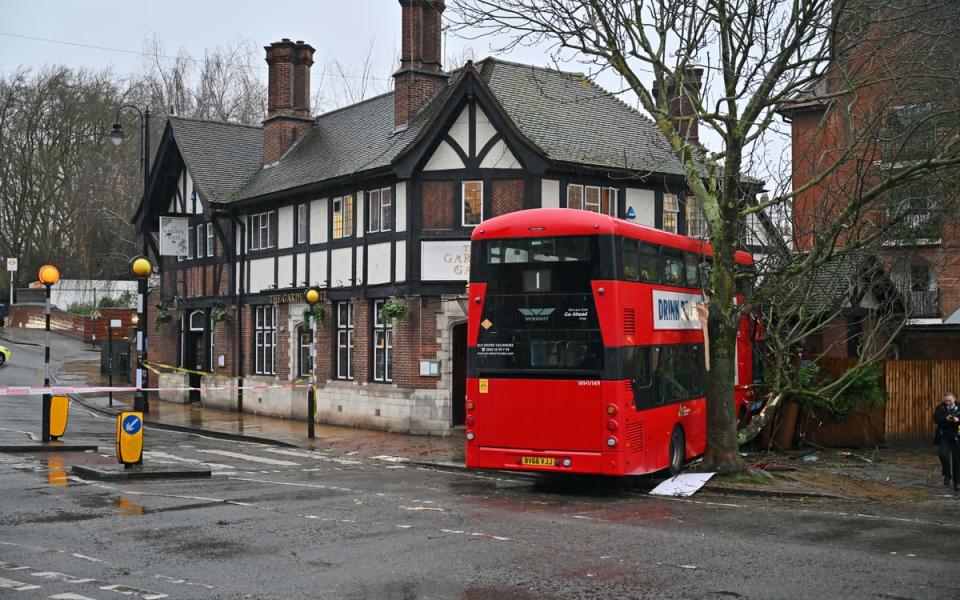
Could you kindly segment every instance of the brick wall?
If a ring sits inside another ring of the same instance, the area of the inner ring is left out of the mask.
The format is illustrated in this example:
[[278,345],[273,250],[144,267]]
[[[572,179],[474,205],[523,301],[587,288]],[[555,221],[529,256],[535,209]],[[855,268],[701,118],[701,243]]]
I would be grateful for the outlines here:
[[440,229],[445,230],[453,228],[453,212],[454,182],[448,181],[423,181],[422,186],[422,229]]
[[411,297],[406,299],[408,307],[407,316],[404,321],[394,326],[393,355],[393,383],[399,387],[433,389],[437,387],[437,377],[420,377],[419,372],[419,360],[424,359],[436,359],[439,348],[436,316],[440,309],[439,298],[429,297]]
[[493,216],[498,216],[523,209],[523,197],[524,185],[522,180],[492,180],[492,210]]

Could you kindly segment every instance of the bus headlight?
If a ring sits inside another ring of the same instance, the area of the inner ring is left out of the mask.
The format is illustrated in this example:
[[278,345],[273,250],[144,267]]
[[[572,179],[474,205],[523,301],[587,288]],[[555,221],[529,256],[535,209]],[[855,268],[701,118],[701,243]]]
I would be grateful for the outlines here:
[[606,442],[607,446],[612,448],[617,446],[617,440],[615,437],[611,436],[607,438]]
[[468,441],[472,441],[475,439],[475,435],[474,432],[470,431],[469,430],[466,434],[466,438]]

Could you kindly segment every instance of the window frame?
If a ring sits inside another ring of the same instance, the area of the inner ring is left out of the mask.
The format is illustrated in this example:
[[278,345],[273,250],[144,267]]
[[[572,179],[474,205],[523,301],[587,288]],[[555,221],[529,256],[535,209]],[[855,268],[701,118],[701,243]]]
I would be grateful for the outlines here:
[[[393,322],[385,322],[382,318],[382,310],[386,300],[375,300],[373,304],[373,334],[371,338],[373,362],[373,381],[383,383],[392,383],[393,333]],[[381,372],[378,358],[382,353],[383,357],[383,368]],[[379,343],[381,338],[383,342],[383,347]]]
[[[670,193],[664,193],[662,200],[662,230],[672,233],[679,233],[679,195]],[[672,224],[672,228],[668,227],[668,212],[671,216],[670,221]],[[670,199],[671,208],[668,209],[668,199]]]
[[[271,304],[255,306],[254,325],[254,374],[259,375],[276,375],[277,321],[276,306]],[[268,352],[270,361],[269,370],[267,364]]]
[[[465,180],[461,181],[461,227],[475,227],[483,221],[484,206],[484,191],[483,180],[477,180]],[[475,184],[479,185],[479,215],[476,223],[467,223],[467,184]]]
[[205,257],[206,243],[206,223],[201,223],[197,225],[195,232],[196,234],[196,250],[195,255],[197,259],[203,258]]
[[[699,198],[692,194],[685,197],[685,204],[684,208],[685,212],[687,233],[688,237],[703,238],[708,235],[708,225]],[[696,232],[692,228],[693,223],[697,225]]]
[[248,251],[256,251],[272,249],[276,246],[276,241],[273,237],[273,225],[276,221],[276,210],[271,210],[262,212],[249,214],[247,222],[248,246]]
[[214,226],[212,222],[208,222],[206,225],[206,253],[207,257],[216,257],[216,249],[214,231]]
[[[619,214],[618,205],[618,189],[610,186],[578,184],[567,184],[567,208],[585,211],[603,215],[615,217]],[[574,190],[578,197],[571,203],[571,194]],[[589,194],[595,194],[595,200],[588,201]],[[604,203],[607,203],[607,210],[603,211]]]
[[332,198],[331,205],[333,216],[331,220],[331,239],[341,239],[348,238],[353,236],[353,194],[345,194]]
[[342,380],[354,380],[353,361],[354,348],[353,344],[354,324],[354,313],[353,302],[349,301],[336,302],[335,310],[336,316],[336,342],[337,346],[335,379]]
[[196,240],[194,239],[195,233],[195,228],[192,226],[188,226],[188,235],[187,254],[186,259],[191,261],[194,257],[194,248]]
[[297,225],[296,234],[297,244],[305,244],[309,242],[309,233],[307,219],[307,203],[302,203],[297,206]]

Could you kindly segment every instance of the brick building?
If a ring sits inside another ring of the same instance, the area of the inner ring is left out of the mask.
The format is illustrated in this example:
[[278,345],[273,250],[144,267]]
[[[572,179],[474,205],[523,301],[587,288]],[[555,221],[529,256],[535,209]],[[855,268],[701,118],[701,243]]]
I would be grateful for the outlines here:
[[[960,8],[953,0],[936,0],[920,4],[853,2],[845,7],[835,45],[838,55],[824,77],[809,88],[808,95],[782,107],[779,112],[792,126],[792,184],[797,193],[792,212],[796,249],[804,253],[814,245],[826,222],[836,217],[856,197],[884,177],[897,174],[936,155],[957,132],[960,124],[960,80],[952,57],[960,50],[956,29]],[[958,174],[955,168],[910,182],[892,190],[867,210],[860,211],[836,238],[839,245],[882,232],[871,246],[881,260],[888,277],[898,291],[910,320],[897,342],[898,355],[905,358],[960,358],[960,225],[957,218]]]
[[[684,182],[684,171],[653,123],[584,76],[489,58],[448,73],[441,70],[441,0],[401,0],[403,49],[393,92],[315,117],[308,114],[313,47],[285,39],[266,48],[269,77],[268,115],[262,128],[173,117],[166,123],[143,214],[157,233],[161,216],[187,219],[189,244],[184,256],[160,256],[160,285],[150,300],[149,356],[153,362],[191,369],[195,373],[173,372],[159,377],[164,384],[202,383],[214,387],[271,385],[270,389],[207,390],[203,404],[305,419],[306,390],[289,386],[310,371],[303,293],[311,285],[324,291],[323,316],[317,330],[318,421],[400,431],[444,434],[463,420],[466,339],[463,291],[468,278],[470,233],[483,219],[523,208],[555,207],[596,211],[689,235],[704,236],[706,223]],[[405,305],[405,319],[389,321],[380,314],[387,300]],[[185,401],[179,392],[163,393],[166,399]]]

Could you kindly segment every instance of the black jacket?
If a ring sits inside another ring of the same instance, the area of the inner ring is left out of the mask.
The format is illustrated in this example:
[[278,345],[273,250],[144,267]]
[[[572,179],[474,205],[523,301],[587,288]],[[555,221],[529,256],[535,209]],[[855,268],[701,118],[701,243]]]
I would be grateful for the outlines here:
[[950,416],[960,417],[960,405],[955,403],[953,407],[948,409],[946,404],[942,403],[937,406],[934,412],[933,418],[941,435],[956,437],[958,433],[958,427],[960,427],[960,423],[952,421],[948,421],[947,417]]

